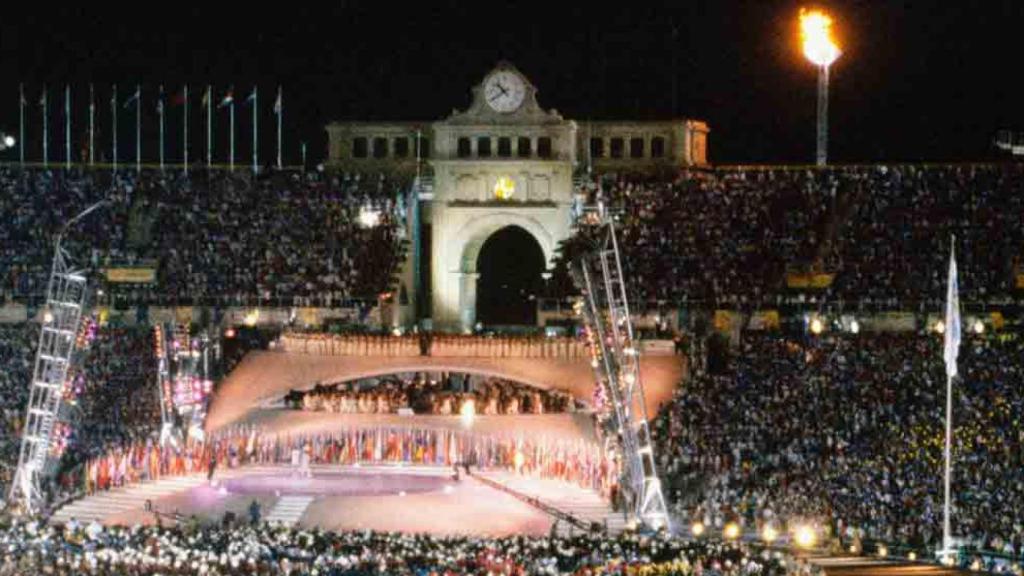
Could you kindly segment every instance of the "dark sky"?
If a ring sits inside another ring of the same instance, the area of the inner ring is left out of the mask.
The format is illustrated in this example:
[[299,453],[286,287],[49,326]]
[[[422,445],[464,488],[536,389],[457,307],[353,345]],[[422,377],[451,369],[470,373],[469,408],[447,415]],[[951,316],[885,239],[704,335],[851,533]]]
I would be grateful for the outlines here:
[[[17,132],[17,82],[25,82],[29,102],[29,157],[40,156],[39,93],[44,82],[55,89],[70,81],[75,92],[73,135],[82,138],[88,82],[95,82],[99,101],[109,102],[110,82],[120,83],[122,99],[132,92],[126,85],[141,82],[146,92],[144,156],[155,159],[156,115],[152,99],[160,82],[171,92],[190,82],[197,108],[200,84],[213,83],[221,92],[233,83],[240,101],[257,81],[261,91],[261,154],[272,151],[272,93],[280,83],[286,96],[286,155],[297,161],[299,140],[309,140],[311,159],[324,155],[323,124],[334,119],[438,119],[469,102],[469,90],[497,60],[509,59],[538,86],[540,104],[575,120],[687,117],[706,119],[711,127],[712,162],[804,162],[812,160],[816,71],[800,56],[795,25],[800,2],[707,2],[617,2],[615,8],[597,8],[598,3],[421,2],[411,8],[380,0],[373,2],[335,2],[311,8],[298,4],[227,3],[227,7],[186,8],[171,2],[136,4],[134,9],[113,10],[80,3],[71,8],[40,3],[0,19],[3,72],[0,82],[0,129]],[[821,4],[835,15],[844,53],[832,70],[831,158],[837,161],[970,160],[991,157],[991,136],[1001,127],[1024,129],[1020,38],[1024,32],[1024,3],[1018,1],[836,2]],[[250,155],[251,111],[238,107],[239,161]],[[63,158],[60,106],[51,99],[51,158]],[[134,156],[133,112],[122,110],[121,157]],[[169,156],[179,156],[181,111],[169,111]],[[193,107],[193,155],[202,152],[202,121]],[[225,146],[227,113],[218,114],[218,146]],[[109,125],[109,105],[103,104],[98,121],[104,131]]]

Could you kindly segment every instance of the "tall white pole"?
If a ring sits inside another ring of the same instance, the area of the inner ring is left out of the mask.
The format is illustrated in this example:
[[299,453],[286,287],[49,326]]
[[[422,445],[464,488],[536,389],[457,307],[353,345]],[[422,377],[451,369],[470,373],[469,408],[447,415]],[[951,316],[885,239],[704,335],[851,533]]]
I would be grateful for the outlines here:
[[47,90],[44,85],[41,102],[43,121],[43,162],[44,168],[48,168],[48,130],[47,107]]
[[283,106],[283,99],[282,88],[279,86],[278,94],[276,103],[277,125],[277,168],[282,169],[282,128]]
[[163,171],[165,167],[164,142],[165,119],[164,118],[165,110],[163,85],[161,84],[158,103],[159,127],[159,160],[160,170]]
[[829,65],[819,65],[818,86],[817,117],[816,160],[817,166],[824,167],[827,163],[828,119],[828,99],[829,77]]
[[70,102],[70,86],[66,84],[65,97],[65,169],[70,169],[71,163],[71,138],[70,134],[71,130],[71,124],[70,113],[71,109]]
[[952,393],[953,377],[947,374],[946,399],[946,417],[944,457],[945,461],[944,472],[944,495],[943,518],[943,550],[947,555],[952,549],[951,512],[951,449],[952,427]]
[[252,103],[253,111],[253,137],[252,160],[252,168],[255,175],[258,171],[258,98],[257,87],[253,86],[253,99]]
[[137,88],[135,96],[136,98],[135,105],[136,103],[136,167],[137,173],[141,173],[141,85],[137,84]]
[[24,152],[26,147],[25,140],[25,108],[26,102],[24,94],[23,84],[19,84],[19,143],[18,141],[20,163],[23,167],[25,160],[25,154]]
[[118,167],[117,125],[117,116],[119,104],[117,94],[117,85],[114,83],[111,102],[112,114],[112,159],[113,171],[116,172]]
[[189,142],[188,133],[188,122],[189,118],[188,111],[189,102],[188,85],[185,83],[183,91],[184,102],[183,103],[183,132],[184,136],[183,141],[183,160],[184,172],[187,173],[189,168],[188,164],[189,160],[188,155]]
[[234,168],[235,146],[234,148],[235,125],[234,105],[233,94],[232,99],[229,103],[230,135],[229,143],[230,147],[229,152],[229,170],[233,172]]
[[95,164],[95,151],[94,147],[95,143],[95,101],[94,86],[90,82],[89,118],[89,165],[92,166]]
[[207,95],[207,151],[207,168],[210,169],[212,165],[212,123],[213,119],[212,112],[212,98],[213,100],[212,86],[208,84],[206,93]]

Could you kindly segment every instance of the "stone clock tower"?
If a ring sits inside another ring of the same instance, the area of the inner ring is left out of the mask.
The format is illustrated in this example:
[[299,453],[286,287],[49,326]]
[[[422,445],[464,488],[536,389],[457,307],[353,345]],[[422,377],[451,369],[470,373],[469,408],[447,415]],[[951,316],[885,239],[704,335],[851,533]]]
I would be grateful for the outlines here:
[[576,124],[565,120],[555,110],[545,111],[538,105],[536,88],[511,65],[503,63],[490,72],[472,91],[472,102],[466,111],[454,111],[448,118],[433,125],[434,145],[434,197],[429,207],[429,219],[432,230],[431,255],[432,270],[431,277],[433,322],[437,328],[470,329],[475,323],[477,272],[477,261],[482,245],[492,234],[508,226],[517,226],[527,231],[538,243],[549,267],[558,243],[571,232],[572,177],[576,146]]
[[512,226],[521,237],[534,240],[543,256],[545,269],[550,269],[558,243],[572,233],[573,174],[577,171],[671,174],[684,167],[706,165],[706,123],[686,118],[652,122],[608,121],[577,123],[539,105],[536,87],[510,63],[501,62],[472,87],[470,105],[437,122],[338,122],[328,125],[329,147],[327,167],[335,171],[387,174],[410,180],[419,173],[428,184],[420,195],[416,217],[408,222],[414,248],[400,276],[400,293],[406,295],[393,323],[409,326],[418,315],[431,318],[434,329],[464,331],[476,325],[480,252],[488,239]]

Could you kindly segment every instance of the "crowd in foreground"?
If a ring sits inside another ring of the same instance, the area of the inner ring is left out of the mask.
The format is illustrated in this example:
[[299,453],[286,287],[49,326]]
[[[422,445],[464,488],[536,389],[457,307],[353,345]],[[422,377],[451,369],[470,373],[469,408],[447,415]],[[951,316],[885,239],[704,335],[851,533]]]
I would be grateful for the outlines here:
[[612,538],[585,534],[573,536],[488,538],[469,536],[439,536],[370,532],[330,532],[294,529],[264,524],[211,527],[188,523],[178,527],[103,527],[94,523],[86,525],[44,526],[34,523],[17,523],[0,528],[0,546],[5,552],[0,568],[0,575],[37,573],[107,575],[286,575],[364,576],[375,575],[414,576],[509,575],[596,575],[676,576],[704,574],[773,576],[787,573],[784,559],[766,551],[754,551],[742,545],[707,542],[686,542],[660,535],[648,536],[624,535]]
[[[934,550],[941,545],[943,508],[943,458],[946,385],[940,334],[927,333],[791,337],[746,333],[729,367],[717,373],[697,374],[679,390],[672,405],[663,410],[653,427],[661,465],[678,512],[716,527],[732,519],[755,529],[769,521],[804,519],[826,524],[844,538],[858,537]],[[969,547],[999,552],[1019,558],[1024,554],[1024,475],[1024,373],[1018,360],[1024,353],[1024,342],[1013,333],[966,337],[960,355],[960,377],[955,382],[954,419],[953,533]]]

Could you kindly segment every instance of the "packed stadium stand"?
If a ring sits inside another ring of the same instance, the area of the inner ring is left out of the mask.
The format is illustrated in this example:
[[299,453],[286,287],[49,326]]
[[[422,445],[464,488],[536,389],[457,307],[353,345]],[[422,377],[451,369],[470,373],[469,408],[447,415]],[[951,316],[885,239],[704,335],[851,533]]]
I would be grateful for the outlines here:
[[[669,179],[606,174],[579,191],[590,200],[600,193],[618,215],[631,297],[641,309],[746,310],[795,306],[800,313],[839,303],[852,312],[939,312],[944,298],[950,239],[955,234],[962,300],[968,309],[988,312],[1016,307],[1023,232],[1024,165],[879,165],[835,168],[745,167],[684,171]],[[941,539],[943,377],[941,335],[919,328],[898,333],[814,334],[744,329],[719,366],[693,369],[652,424],[666,491],[679,524],[721,527],[732,520],[753,531],[768,523],[821,522],[846,543],[884,542],[925,552]],[[35,170],[1,167],[0,189],[0,301],[39,303],[52,257],[51,239],[66,219],[98,199],[113,200],[106,215],[85,221],[67,242],[82,263],[154,266],[158,281],[107,295],[117,305],[151,304],[333,306],[389,291],[408,248],[403,199],[409,184],[373,175],[278,173],[254,179],[244,175]],[[79,525],[61,533],[55,528],[18,524],[0,530],[0,543],[38,554],[7,555],[6,565],[36,569],[53,561],[58,574],[84,562],[116,571],[121,564],[157,557],[183,574],[203,562],[220,565],[222,573],[243,573],[273,563],[341,568],[337,573],[416,572],[422,557],[451,567],[451,573],[476,573],[484,562],[513,562],[521,573],[541,573],[549,564],[570,569],[608,565],[614,558],[661,573],[676,573],[665,563],[711,566],[754,564],[762,575],[781,570],[774,558],[763,558],[735,545],[662,543],[625,536],[612,541],[447,539],[379,534],[328,534],[258,526],[230,532],[209,528],[128,530]],[[1019,357],[1024,346],[1011,322],[1003,330],[965,337],[956,403],[955,527],[967,547],[994,551],[1018,563],[1024,553],[1024,459],[1024,401]],[[101,455],[140,449],[156,426],[150,334],[146,327],[97,326],[85,366],[69,392],[79,412],[54,498],[82,490],[84,463]],[[30,323],[0,325],[0,390],[4,492],[13,472],[37,329]],[[306,396],[312,410],[344,397],[344,389],[322,389]],[[589,235],[585,226],[562,248],[565,259],[583,250]],[[381,226],[362,227],[357,216],[368,207],[381,213]],[[56,555],[43,556],[58,541],[73,545]],[[792,279],[827,276],[822,285]],[[90,554],[74,551],[90,541]]]

